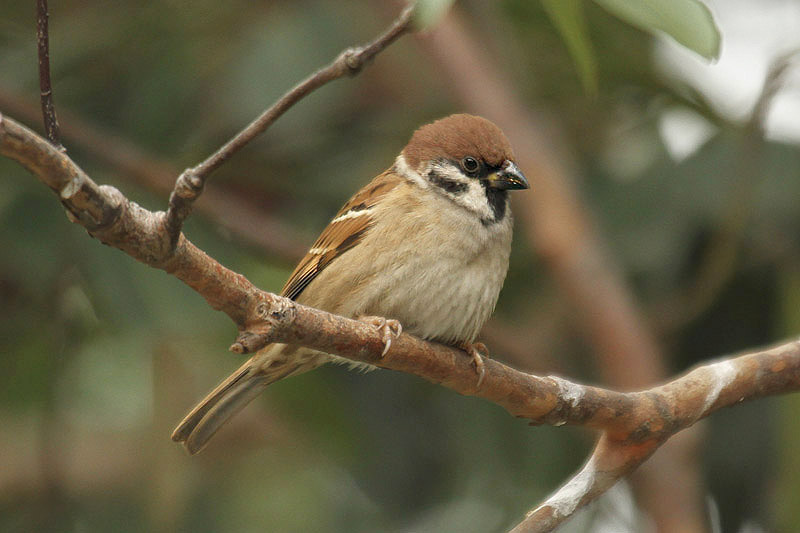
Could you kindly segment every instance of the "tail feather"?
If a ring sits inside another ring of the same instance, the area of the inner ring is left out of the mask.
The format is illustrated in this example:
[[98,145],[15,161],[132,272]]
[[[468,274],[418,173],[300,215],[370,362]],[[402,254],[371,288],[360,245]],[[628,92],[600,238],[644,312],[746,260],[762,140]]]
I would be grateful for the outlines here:
[[242,409],[267,387],[266,378],[258,376],[249,377],[235,385],[204,415],[192,430],[184,441],[184,445],[190,454],[195,454],[202,450],[211,438],[231,417]]
[[173,441],[180,442],[184,442],[206,413],[233,387],[247,375],[250,370],[251,365],[251,361],[248,361],[223,381],[216,387],[199,403],[186,415],[173,432],[171,437]]
[[202,450],[213,435],[232,417],[242,409],[270,384],[301,370],[299,365],[290,362],[273,365],[265,369],[256,367],[252,358],[222,382],[213,390],[183,419],[173,432],[172,440],[183,443],[191,455]]

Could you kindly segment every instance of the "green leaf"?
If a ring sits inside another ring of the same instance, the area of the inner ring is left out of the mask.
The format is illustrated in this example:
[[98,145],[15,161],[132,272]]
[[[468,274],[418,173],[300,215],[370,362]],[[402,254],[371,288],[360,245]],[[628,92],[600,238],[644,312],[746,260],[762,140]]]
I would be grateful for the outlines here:
[[582,6],[582,0],[542,0],[542,5],[552,22],[560,33],[576,65],[582,84],[587,92],[593,95],[597,94],[597,68],[594,54],[588,34],[587,27]]
[[455,1],[456,0],[419,0],[416,5],[414,14],[416,26],[419,30],[426,30],[437,24],[445,15]]
[[710,60],[719,58],[721,37],[719,30],[708,7],[698,0],[595,0],[595,2],[617,17],[645,31],[655,34],[659,32],[665,33],[687,48]]

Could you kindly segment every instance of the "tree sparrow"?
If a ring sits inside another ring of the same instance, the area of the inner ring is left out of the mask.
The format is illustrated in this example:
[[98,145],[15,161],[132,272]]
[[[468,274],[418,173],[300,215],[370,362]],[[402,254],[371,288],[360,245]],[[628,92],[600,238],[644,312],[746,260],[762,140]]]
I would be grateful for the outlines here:
[[[498,127],[484,118],[459,113],[418,128],[392,166],[355,194],[336,215],[292,273],[281,294],[300,303],[343,316],[366,319],[382,330],[386,351],[402,328],[418,337],[460,347],[472,355],[480,372],[483,364],[474,340],[493,310],[507,272],[512,234],[512,221],[507,190],[529,188],[528,182],[515,164],[509,142]],[[199,452],[218,429],[266,387],[279,379],[309,371],[327,362],[345,362],[353,367],[374,368],[300,346],[273,344],[259,351],[200,402],[175,429],[172,439],[183,443],[191,454]]]

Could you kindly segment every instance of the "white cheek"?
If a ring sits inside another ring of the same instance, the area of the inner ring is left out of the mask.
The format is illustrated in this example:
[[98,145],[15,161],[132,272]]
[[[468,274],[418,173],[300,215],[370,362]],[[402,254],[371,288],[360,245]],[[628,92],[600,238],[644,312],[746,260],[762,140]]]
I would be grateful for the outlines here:
[[[495,215],[488,202],[485,189],[477,179],[465,177],[459,169],[449,164],[444,164],[437,162],[431,162],[419,171],[412,170],[402,154],[396,158],[395,167],[396,171],[423,189],[429,189],[469,211],[473,217],[477,215],[480,220],[493,220]],[[460,193],[450,193],[437,186],[432,186],[424,176],[432,170],[452,181],[467,185],[467,190]]]
[[493,219],[494,215],[488,203],[486,193],[482,185],[477,180],[468,181],[468,191],[454,198],[454,201],[475,213],[482,219]]
[[485,190],[478,180],[473,178],[469,178],[463,175],[460,170],[450,165],[439,164],[434,162],[429,167],[425,169],[426,173],[433,170],[450,180],[467,186],[467,190],[459,193],[454,193],[448,192],[438,187],[430,187],[464,208],[475,214],[481,219],[492,219],[494,215],[488,203]]
[[417,172],[410,167],[406,161],[404,156],[401,154],[396,158],[395,165],[396,172],[413,182],[417,185],[424,189],[429,188],[429,183]]

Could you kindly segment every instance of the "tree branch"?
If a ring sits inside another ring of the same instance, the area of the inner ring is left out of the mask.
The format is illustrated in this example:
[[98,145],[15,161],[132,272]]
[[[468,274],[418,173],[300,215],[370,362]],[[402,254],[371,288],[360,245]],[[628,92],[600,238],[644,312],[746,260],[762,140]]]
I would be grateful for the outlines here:
[[37,43],[40,87],[41,105],[44,124],[47,137],[51,143],[63,150],[60,139],[59,126],[54,106],[50,72],[49,53],[49,17],[47,0],[37,0]]
[[800,390],[800,341],[793,341],[769,349],[701,366],[666,384],[646,391],[635,393],[637,405],[651,404],[633,417],[641,425],[627,434],[616,435],[609,430],[602,434],[593,453],[583,468],[543,503],[530,512],[522,523],[513,529],[513,533],[549,532],[568,519],[580,508],[591,502],[621,478],[633,471],[674,434],[719,409],[766,396]]
[[349,48],[340,53],[333,62],[311,75],[288,92],[234,137],[199,165],[186,170],[180,175],[170,196],[166,224],[173,242],[176,243],[184,222],[190,213],[194,202],[200,195],[207,180],[211,173],[256,137],[262,133],[284,113],[300,100],[315,90],[332,81],[347,75],[357,75],[363,67],[379,53],[412,28],[415,3],[410,3],[394,21],[387,30],[373,41],[361,47]]
[[[623,393],[574,383],[554,376],[541,377],[520,372],[493,360],[486,361],[485,377],[479,386],[469,357],[459,350],[404,334],[394,341],[390,352],[382,357],[383,338],[374,328],[361,322],[306,307],[285,298],[259,290],[242,275],[232,272],[194,246],[180,231],[209,174],[307,94],[337,77],[355,73],[369,60],[410,28],[412,9],[410,5],[384,34],[364,48],[346,50],[330,65],[306,79],[205,162],[184,172],[174,187],[168,212],[151,212],[126,199],[116,188],[95,184],[64,152],[13,120],[0,114],[0,153],[19,162],[57,193],[71,220],[87,229],[89,234],[147,264],[170,273],[197,291],[213,308],[225,312],[237,325],[240,333],[230,350],[248,354],[274,341],[296,344],[385,368],[411,373],[465,395],[482,397],[535,424],[580,425],[603,431],[595,450],[581,471],[536,509],[514,530],[519,531],[550,531],[643,462],[672,435],[722,407],[748,400],[800,389],[800,341],[701,366],[668,383],[644,391]],[[642,351],[650,351],[645,341]]]
[[[79,148],[96,160],[108,167],[111,172],[127,181],[161,194],[169,195],[175,185],[175,176],[181,173],[170,162],[148,152],[136,144],[103,127],[61,107],[60,113],[62,138],[74,148]],[[313,236],[304,233],[265,210],[263,204],[249,196],[210,182],[205,189],[213,197],[213,201],[196,204],[197,209],[213,219],[215,223],[237,235],[246,243],[257,246],[262,250],[288,264],[295,264],[307,252],[307,242],[313,242]],[[38,121],[42,111],[31,100],[0,85],[0,108],[24,122]]]
[[382,358],[383,338],[376,329],[360,321],[333,315],[260,290],[240,274],[232,272],[202,252],[181,235],[177,247],[172,250],[164,223],[164,213],[152,213],[127,200],[116,188],[97,185],[64,154],[36,134],[7,117],[0,115],[0,153],[21,163],[58,194],[73,221],[85,227],[91,235],[141,261],[175,275],[204,297],[213,308],[226,312],[241,330],[231,350],[238,353],[250,353],[272,342],[296,344],[389,369],[411,373],[465,395],[476,396],[495,403],[517,417],[528,419],[532,424],[579,425],[603,431],[595,451],[582,470],[522,522],[515,531],[550,531],[647,459],[669,437],[720,408],[769,395],[800,390],[800,341],[701,366],[666,384],[643,391],[624,393],[575,383],[553,376],[541,377],[520,372],[493,360],[486,360],[486,375],[479,388],[470,358],[457,349],[404,334],[394,341],[391,350]]

